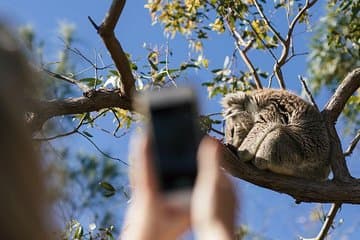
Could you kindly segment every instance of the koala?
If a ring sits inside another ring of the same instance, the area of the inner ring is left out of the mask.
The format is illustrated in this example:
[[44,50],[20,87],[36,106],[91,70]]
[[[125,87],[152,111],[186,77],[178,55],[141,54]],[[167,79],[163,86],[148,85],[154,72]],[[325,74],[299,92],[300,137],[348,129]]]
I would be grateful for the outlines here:
[[330,172],[329,154],[330,148],[329,138],[326,126],[319,111],[314,106],[297,96],[285,90],[264,89],[250,92],[250,93],[239,92],[228,94],[222,99],[223,113],[225,121],[225,142],[235,148],[238,156],[243,161],[250,162],[258,168],[264,170],[268,170],[276,173],[316,180],[326,180]]

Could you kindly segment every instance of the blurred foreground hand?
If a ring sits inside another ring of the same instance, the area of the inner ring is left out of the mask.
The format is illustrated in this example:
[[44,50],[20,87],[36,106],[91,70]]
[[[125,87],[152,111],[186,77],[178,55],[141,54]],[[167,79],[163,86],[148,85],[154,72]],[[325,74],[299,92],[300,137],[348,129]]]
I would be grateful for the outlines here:
[[193,192],[190,209],[175,206],[169,204],[159,191],[154,174],[152,163],[150,146],[148,137],[143,136],[139,136],[131,141],[130,148],[131,163],[130,172],[130,180],[132,188],[132,199],[126,215],[123,231],[120,237],[123,240],[169,240],[176,239],[192,226],[194,232],[197,239],[212,240],[210,239],[224,240],[233,239],[234,233],[235,208],[236,202],[235,194],[231,183],[222,170],[219,165],[221,160],[221,146],[217,141],[206,136],[202,141],[199,148],[198,157],[199,172]]

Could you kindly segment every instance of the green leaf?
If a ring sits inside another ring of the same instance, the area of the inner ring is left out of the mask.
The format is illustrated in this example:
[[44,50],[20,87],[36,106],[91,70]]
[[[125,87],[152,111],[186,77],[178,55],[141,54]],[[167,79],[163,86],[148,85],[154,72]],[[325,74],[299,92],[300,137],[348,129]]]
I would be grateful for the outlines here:
[[188,68],[195,68],[199,69],[201,68],[197,65],[192,63],[183,63],[182,65],[181,63],[180,70],[186,70]]
[[104,189],[110,192],[115,192],[116,190],[110,183],[102,181],[102,182],[99,183],[100,186]]
[[119,78],[120,75],[118,71],[116,70],[109,70],[109,72],[111,75],[118,76]]
[[74,239],[81,239],[83,235],[83,229],[81,225],[79,225],[76,229],[74,235]]

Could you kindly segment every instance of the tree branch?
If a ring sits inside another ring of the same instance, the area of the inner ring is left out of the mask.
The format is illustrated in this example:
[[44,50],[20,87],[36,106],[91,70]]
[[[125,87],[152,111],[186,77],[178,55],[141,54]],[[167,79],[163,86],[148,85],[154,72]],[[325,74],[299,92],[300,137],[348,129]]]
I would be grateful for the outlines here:
[[275,36],[277,38],[278,38],[282,46],[282,50],[280,58],[275,63],[273,67],[273,70],[281,88],[286,90],[286,87],[281,68],[287,61],[288,56],[289,54],[291,43],[292,35],[296,25],[305,12],[314,5],[317,1],[318,0],[309,1],[311,0],[306,0],[305,4],[291,22],[285,39],[277,31],[266,16],[263,11],[257,0],[254,0],[254,4],[258,12],[262,18],[266,23],[271,31]]
[[42,68],[43,71],[52,77],[58,79],[62,80],[75,85],[83,92],[87,92],[91,90],[87,85],[77,80],[64,75],[63,74],[55,73],[51,71],[44,68]]
[[338,87],[335,92],[326,105],[323,111],[323,113],[326,117],[331,123],[335,124],[345,105],[348,100],[360,86],[360,68],[356,68],[345,77],[345,78]]
[[126,0],[113,0],[112,4],[108,12],[100,26],[97,26],[93,20],[89,17],[88,17],[90,21],[101,37],[111,56],[121,76],[121,80],[122,84],[121,89],[121,95],[128,96],[130,100],[132,95],[135,91],[135,81],[130,65],[129,61],[120,43],[116,37],[114,31],[116,25],[120,16],[125,5]]
[[301,238],[301,240],[324,240],[326,236],[327,236],[331,226],[332,226],[334,220],[336,215],[342,204],[340,203],[333,203],[328,213],[321,229],[317,236],[314,238],[309,239],[307,238]]
[[322,113],[324,119],[327,125],[329,133],[331,146],[330,159],[331,166],[334,176],[334,180],[347,182],[352,180],[352,178],[347,167],[344,154],[341,146],[341,142],[335,128],[335,124],[347,101],[350,97],[360,86],[360,68],[357,68],[348,74],[339,86],[335,92],[326,105]]
[[320,111],[311,92],[309,89],[305,80],[300,74],[298,77],[301,82],[305,92],[312,105],[319,111]]
[[224,158],[222,165],[227,171],[235,177],[239,178],[259,186],[281,193],[287,194],[295,199],[297,203],[304,202],[310,202],[331,203],[336,202],[343,203],[360,204],[360,180],[354,179],[345,183],[330,180],[322,182],[320,182],[293,177],[277,174],[267,171],[260,170],[249,164],[239,160],[229,149],[224,147]]
[[344,153],[345,158],[346,156],[350,156],[355,148],[360,139],[360,129],[357,133],[357,134],[353,140],[351,142],[347,149]]
[[280,42],[283,44],[281,45],[285,45],[285,40],[275,28],[276,27],[273,27],[270,21],[264,13],[263,10],[257,0],[254,0],[253,2],[257,10],[257,11],[263,19],[269,28]]
[[85,119],[85,116],[83,116],[76,128],[75,128],[71,131],[65,133],[59,134],[55,136],[50,137],[38,138],[33,138],[33,140],[40,141],[48,141],[60,138],[71,135],[78,132],[78,131],[82,125]]
[[48,101],[28,99],[28,103],[29,102],[27,111],[32,113],[28,121],[29,126],[32,131],[36,131],[40,130],[42,126],[45,122],[51,118],[56,116],[78,114],[87,112],[98,111],[101,109],[113,107],[117,107],[128,110],[132,110],[131,101],[126,97],[120,95],[118,90],[112,90],[100,89],[100,90],[88,92],[86,96],[75,98],[70,98],[62,100],[52,100]]
[[[238,33],[234,27],[233,29],[225,18],[225,22],[227,27],[234,38],[235,40],[236,48],[238,51],[241,57],[248,68],[254,79],[256,86],[257,89],[261,89],[263,88],[259,77],[253,64],[249,58],[248,57],[246,53],[250,47],[253,42],[254,41],[249,41],[249,42],[245,44],[239,33]],[[241,46],[244,45],[244,49],[241,49]]]

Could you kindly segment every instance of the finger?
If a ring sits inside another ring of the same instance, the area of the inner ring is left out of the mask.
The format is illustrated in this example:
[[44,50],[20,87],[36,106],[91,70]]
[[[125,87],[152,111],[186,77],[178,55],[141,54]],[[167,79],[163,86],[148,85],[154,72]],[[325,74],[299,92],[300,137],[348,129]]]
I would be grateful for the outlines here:
[[130,170],[129,170],[131,186],[134,194],[139,194],[143,195],[152,196],[156,193],[157,189],[155,175],[152,162],[152,156],[149,137],[146,133],[134,135],[130,141],[130,148],[129,153],[130,163]]
[[221,147],[220,143],[216,140],[212,138],[208,137],[204,137],[200,144],[198,154],[198,167],[199,169],[198,178],[203,179],[211,179],[218,178],[221,173],[220,167],[220,163],[222,159],[221,148]]

